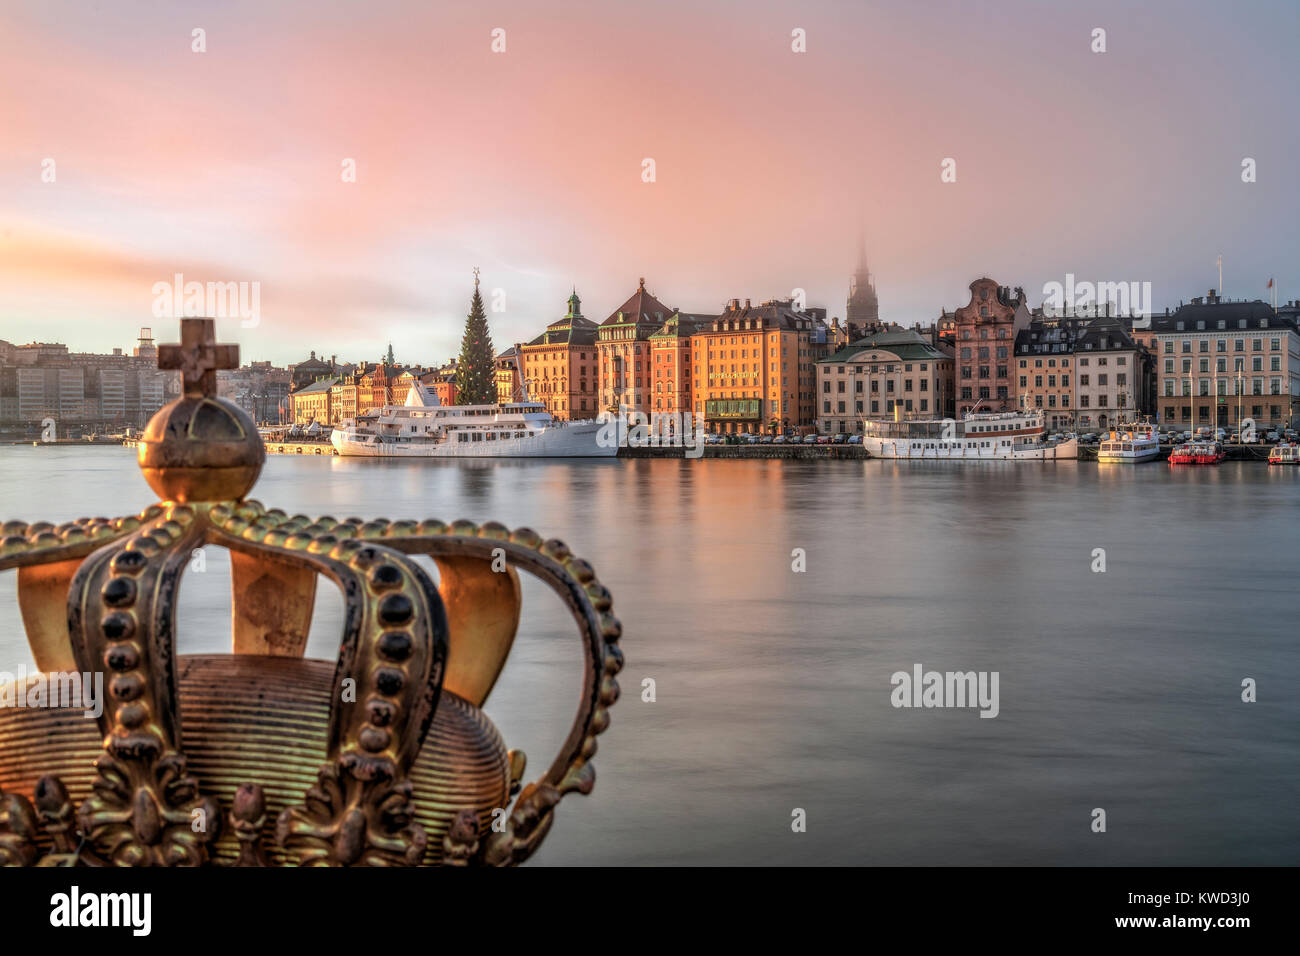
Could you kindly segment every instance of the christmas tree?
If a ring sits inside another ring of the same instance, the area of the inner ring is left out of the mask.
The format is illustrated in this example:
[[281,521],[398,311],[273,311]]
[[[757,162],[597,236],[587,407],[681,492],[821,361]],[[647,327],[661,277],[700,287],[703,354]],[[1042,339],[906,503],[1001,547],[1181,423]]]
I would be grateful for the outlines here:
[[474,292],[470,312],[467,318],[456,374],[456,403],[478,405],[496,403],[494,351],[479,290],[479,270],[475,267]]

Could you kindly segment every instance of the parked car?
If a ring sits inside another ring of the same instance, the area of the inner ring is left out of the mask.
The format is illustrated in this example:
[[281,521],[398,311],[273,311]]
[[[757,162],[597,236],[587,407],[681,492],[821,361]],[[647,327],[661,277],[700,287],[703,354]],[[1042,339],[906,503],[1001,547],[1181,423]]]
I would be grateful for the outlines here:
[[815,444],[819,437],[815,434],[810,433],[802,438],[802,443],[807,444]]
[[719,444],[722,440],[722,436],[714,433],[706,434],[705,441],[705,445],[714,445]]
[[831,441],[831,435],[816,435],[815,438],[817,444],[829,444]]
[[1275,443],[1279,440],[1279,436],[1278,432],[1274,430],[1271,430],[1265,434],[1265,440],[1271,443]]
[[849,436],[844,433],[839,433],[834,435],[832,441],[833,444],[845,444]]
[[855,434],[848,437],[848,444],[855,444],[859,445],[862,444],[863,439],[862,435]]
[[764,435],[759,438],[759,444],[772,444],[774,439],[772,435]]
[[772,444],[786,444],[786,437],[783,435],[777,435],[772,438]]

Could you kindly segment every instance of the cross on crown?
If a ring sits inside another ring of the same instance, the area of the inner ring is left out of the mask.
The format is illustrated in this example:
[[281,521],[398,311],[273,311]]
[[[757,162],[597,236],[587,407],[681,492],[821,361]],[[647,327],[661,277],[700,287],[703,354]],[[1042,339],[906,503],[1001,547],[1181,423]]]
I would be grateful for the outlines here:
[[162,344],[158,349],[158,368],[165,370],[181,370],[183,378],[183,391],[186,396],[216,397],[217,393],[216,370],[238,369],[240,347],[236,344],[216,344],[214,320],[209,318],[182,318],[181,323],[181,343]]

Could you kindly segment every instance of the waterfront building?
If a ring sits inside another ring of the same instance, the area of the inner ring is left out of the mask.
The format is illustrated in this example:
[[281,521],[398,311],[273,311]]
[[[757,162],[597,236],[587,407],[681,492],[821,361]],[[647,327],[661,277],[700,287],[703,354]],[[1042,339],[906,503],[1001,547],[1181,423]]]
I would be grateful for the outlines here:
[[754,308],[748,300],[731,299],[722,313],[701,325],[690,337],[694,413],[703,415],[709,432],[726,433],[782,432],[810,428],[815,424],[814,393],[816,385],[815,361],[827,348],[827,329],[820,316],[795,309],[792,299],[772,299]]
[[118,347],[110,353],[74,353],[61,343],[31,343],[23,346],[0,341],[0,427],[24,433],[39,427],[48,418],[61,425],[78,425],[88,430],[143,426],[166,401],[179,393],[179,378],[176,373],[158,370],[151,330],[143,327],[131,356]]
[[693,393],[691,339],[699,330],[710,325],[716,316],[691,315],[677,312],[651,338],[651,366],[653,370],[653,414],[690,413],[693,409]]
[[301,425],[307,425],[316,422],[332,425],[339,420],[333,416],[339,413],[331,410],[331,388],[340,381],[334,378],[322,378],[301,388],[295,388],[290,394],[292,407],[293,423]]
[[[580,299],[575,289],[567,301],[567,311],[562,317],[549,324],[544,332],[519,349],[523,362],[525,392],[529,400],[542,402],[553,418],[563,421],[595,419],[599,410],[598,386],[600,377],[597,343],[598,328],[595,322],[582,315]],[[622,339],[614,336],[615,331],[636,328],[636,324],[611,326],[608,350],[612,361],[626,354],[620,350],[625,344],[632,347],[626,362],[635,363],[639,375],[639,360],[633,357],[639,344],[636,339]]]
[[1077,426],[1076,417],[1074,353],[1075,344],[1089,320],[1070,316],[1057,318],[1034,317],[1027,327],[1017,331],[1014,341],[1016,403],[1020,410],[1042,410],[1046,427],[1053,430],[1073,429]]
[[950,348],[932,343],[927,336],[914,329],[899,329],[880,332],[853,343],[816,363],[817,431],[823,434],[864,433],[866,420],[931,419],[954,417],[954,359]]
[[1150,414],[1150,383],[1153,378],[1151,358],[1147,350],[1135,341],[1126,328],[1123,320],[1113,316],[1102,316],[1089,321],[1075,343],[1075,385],[1077,428],[1083,430],[1112,428]]
[[318,358],[316,351],[311,351],[309,359],[289,366],[291,385],[294,389],[301,389],[323,378],[333,378],[348,374],[355,369],[350,366],[346,368],[339,366],[336,360],[336,356],[331,356],[328,361]]
[[281,423],[289,416],[287,399],[291,383],[291,373],[288,369],[276,368],[269,362],[253,362],[238,369],[217,371],[218,395],[241,406],[255,422]]
[[427,371],[420,375],[420,381],[435,393],[441,405],[446,406],[456,405],[457,390],[456,373],[456,360],[452,359],[445,366]]
[[357,396],[356,407],[363,414],[372,410],[381,409],[386,405],[401,405],[405,400],[413,375],[406,374],[405,368],[383,364],[369,367],[359,375],[356,381]]
[[496,356],[494,362],[495,366],[496,398],[498,404],[505,404],[523,400],[524,392],[520,371],[522,346],[517,343]]
[[1032,320],[1022,288],[1012,290],[987,277],[981,277],[970,284],[971,298],[968,304],[955,310],[952,319],[956,340],[956,417],[963,417],[978,407],[980,412],[1011,411],[1018,407],[1015,395],[1016,378],[1012,373],[1012,353],[1016,334]]
[[1227,301],[1211,290],[1208,295],[1152,319],[1158,373],[1157,406],[1161,423],[1193,429],[1199,427],[1238,427],[1249,418],[1257,427],[1294,427],[1297,397],[1300,393],[1300,342],[1294,310],[1276,310],[1263,301]]
[[597,409],[617,412],[622,408],[649,414],[652,410],[651,365],[651,338],[676,311],[667,307],[645,288],[645,279],[641,278],[637,289],[628,300],[601,323],[597,331],[596,348],[598,355],[598,382]]

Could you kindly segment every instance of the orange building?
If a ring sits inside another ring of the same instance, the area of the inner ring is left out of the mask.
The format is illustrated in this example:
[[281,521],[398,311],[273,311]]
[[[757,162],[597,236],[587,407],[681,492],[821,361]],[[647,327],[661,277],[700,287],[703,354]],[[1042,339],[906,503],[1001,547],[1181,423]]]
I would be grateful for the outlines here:
[[597,381],[599,373],[597,351],[597,325],[581,314],[579,298],[575,290],[568,300],[568,313],[548,325],[546,331],[528,343],[518,347],[523,361],[525,391],[529,400],[542,402],[556,420],[585,420],[595,418],[598,412]]
[[795,310],[791,299],[772,300],[755,307],[733,298],[724,312],[695,332],[690,338],[693,412],[704,417],[709,432],[778,432],[805,430],[815,425],[815,361],[826,349],[827,328],[815,315]]
[[456,404],[457,389],[455,377],[456,373],[455,363],[423,373],[420,377],[421,382],[433,391],[442,406],[451,406]]
[[623,408],[649,414],[653,409],[651,337],[662,328],[674,312],[646,290],[643,277],[637,291],[598,327],[596,343],[599,360],[598,391],[597,397],[598,409],[616,412]]
[[692,412],[694,403],[691,352],[691,337],[702,328],[707,328],[715,317],[686,315],[676,312],[661,329],[650,337],[653,381],[652,413]]

